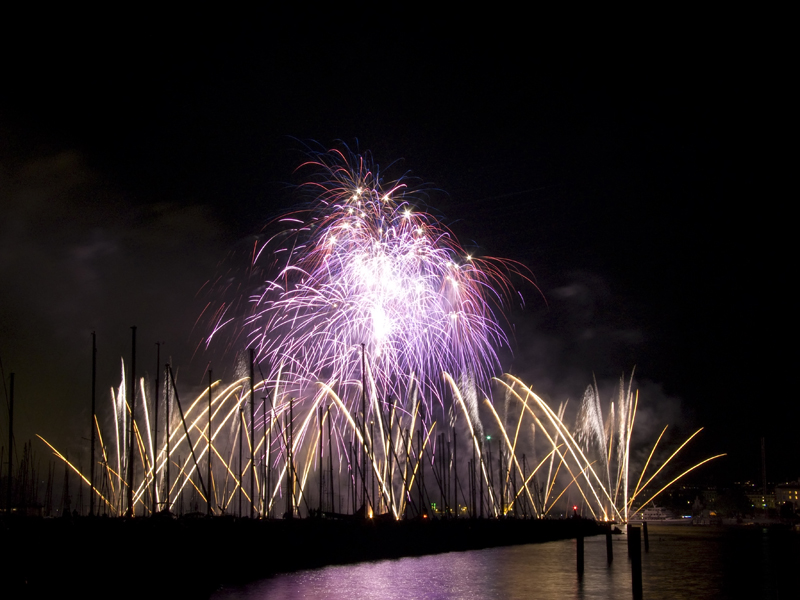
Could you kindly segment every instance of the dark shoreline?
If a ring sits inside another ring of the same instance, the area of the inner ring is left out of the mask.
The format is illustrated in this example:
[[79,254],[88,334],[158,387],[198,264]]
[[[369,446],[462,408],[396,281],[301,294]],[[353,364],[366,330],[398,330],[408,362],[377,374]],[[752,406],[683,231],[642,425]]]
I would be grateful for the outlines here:
[[206,597],[221,585],[247,582],[271,576],[277,573],[338,564],[558,540],[598,534],[604,530],[593,521],[581,519],[551,520],[461,520],[404,521],[300,519],[288,521],[225,518],[133,519],[83,518],[74,519],[19,518],[0,522],[0,589],[12,592],[4,597],[34,598],[77,593],[78,598],[165,597]]

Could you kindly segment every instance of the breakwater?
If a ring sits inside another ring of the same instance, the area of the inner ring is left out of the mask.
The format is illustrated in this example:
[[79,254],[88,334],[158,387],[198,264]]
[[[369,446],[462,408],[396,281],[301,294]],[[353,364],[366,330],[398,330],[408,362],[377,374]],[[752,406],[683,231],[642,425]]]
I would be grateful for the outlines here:
[[4,588],[25,597],[36,597],[58,592],[78,593],[81,597],[165,597],[174,593],[184,597],[205,597],[222,583],[249,581],[282,572],[335,564],[550,541],[592,535],[603,531],[594,521],[579,519],[555,520],[494,519],[422,520],[399,521],[318,519],[262,520],[227,518],[190,518],[121,519],[85,518],[73,519],[10,519],[2,524]]

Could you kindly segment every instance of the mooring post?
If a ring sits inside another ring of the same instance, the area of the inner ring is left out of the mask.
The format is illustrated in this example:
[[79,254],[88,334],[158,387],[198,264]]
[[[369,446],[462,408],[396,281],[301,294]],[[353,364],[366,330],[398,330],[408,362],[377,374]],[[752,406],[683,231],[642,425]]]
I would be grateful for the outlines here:
[[628,555],[629,559],[632,555],[632,534],[631,532],[634,527],[630,524],[626,524],[626,536]]
[[646,521],[643,521],[643,526],[644,546],[645,552],[649,552],[649,544],[648,525]]
[[579,577],[583,575],[584,571],[584,536],[582,532],[579,532],[577,538],[577,572]]
[[642,574],[641,551],[641,531],[639,527],[633,527],[629,526],[629,549],[631,553],[632,585],[633,600],[642,600],[643,595],[642,588]]
[[609,565],[613,562],[613,553],[612,538],[612,534],[610,528],[606,533],[606,543],[607,557],[607,561]]

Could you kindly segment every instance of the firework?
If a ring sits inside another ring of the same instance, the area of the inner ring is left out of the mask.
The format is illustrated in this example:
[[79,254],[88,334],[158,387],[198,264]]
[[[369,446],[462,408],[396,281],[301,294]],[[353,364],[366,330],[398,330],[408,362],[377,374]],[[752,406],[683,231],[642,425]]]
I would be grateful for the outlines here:
[[[494,380],[517,402],[507,405],[502,419],[487,396],[479,412],[490,419],[486,429],[500,433],[496,442],[478,432],[478,423],[453,377],[444,375],[453,397],[453,411],[463,415],[463,424],[422,423],[417,413],[386,412],[375,428],[359,429],[357,418],[331,388],[322,384],[306,410],[294,411],[291,397],[274,397],[254,415],[260,434],[251,439],[245,407],[249,401],[250,381],[241,378],[228,385],[213,382],[212,432],[209,444],[206,393],[202,391],[189,405],[182,420],[172,411],[169,439],[163,434],[159,445],[145,443],[141,430],[150,431],[151,423],[144,407],[136,417],[136,455],[129,458],[127,442],[103,435],[97,424],[102,450],[100,483],[94,491],[102,502],[101,511],[125,514],[125,465],[133,459],[138,474],[133,497],[137,514],[148,514],[153,505],[152,490],[158,495],[155,505],[171,510],[204,503],[218,513],[272,515],[283,500],[291,514],[356,512],[364,470],[374,482],[362,500],[365,516],[386,512],[397,518],[423,515],[548,517],[566,494],[572,492],[596,519],[627,521],[682,476],[717,456],[702,461],[683,471],[656,491],[648,487],[698,431],[685,441],[649,475],[647,471],[664,432],[658,437],[633,489],[628,492],[629,446],[638,399],[629,382],[603,424],[600,408],[595,385],[585,394],[574,431],[565,424],[565,402],[555,411],[519,379],[509,375]],[[213,456],[213,476],[206,486],[199,475],[210,451]],[[348,438],[366,450],[365,471]],[[88,479],[56,449],[47,445],[89,485]],[[115,413],[114,430],[122,429],[123,416]],[[237,449],[242,440],[247,451],[237,459]],[[142,406],[149,404],[141,379]],[[251,488],[246,484],[251,469],[255,479]],[[177,394],[167,394],[164,399],[172,405]],[[166,473],[167,463],[174,467],[172,479]],[[112,407],[120,395],[112,389]],[[606,432],[601,440],[595,436],[598,429]],[[330,403],[326,410],[319,410],[326,398]],[[262,381],[253,390],[264,393]],[[498,453],[492,458],[492,444]]]
[[[422,197],[403,180],[385,182],[367,156],[355,156],[336,150],[316,155],[298,170],[311,173],[300,189],[311,197],[306,208],[275,220],[282,230],[255,249],[252,264],[270,275],[250,299],[251,311],[239,322],[220,312],[209,341],[224,327],[242,327],[248,346],[257,349],[257,361],[270,367],[269,379],[291,388],[301,398],[308,386],[319,382],[355,390],[360,386],[363,351],[369,382],[369,396],[383,401],[394,397],[404,402],[415,386],[426,402],[442,402],[443,371],[470,378],[479,389],[489,390],[491,377],[501,370],[496,350],[509,342],[497,319],[512,290],[508,275],[512,270],[525,275],[513,262],[470,256],[441,222],[422,209]],[[342,393],[342,399],[351,407],[361,392]]]
[[[368,422],[385,429],[387,419],[399,424],[400,415],[411,416],[409,439],[414,435],[414,427],[431,428],[434,413],[449,409],[449,389],[442,374],[451,373],[470,386],[467,397],[490,394],[491,378],[501,372],[497,351],[509,342],[499,320],[513,295],[511,275],[530,281],[529,273],[515,262],[469,255],[443,223],[425,210],[422,190],[405,179],[386,181],[368,156],[333,150],[314,155],[297,170],[307,178],[299,188],[305,199],[304,207],[276,219],[271,226],[279,230],[253,249],[251,271],[266,274],[250,298],[246,315],[236,318],[229,304],[217,309],[209,343],[227,329],[256,352],[265,386],[280,397],[290,396],[310,412],[327,398],[341,405],[335,416],[339,454],[347,454],[349,443],[367,453]],[[387,432],[381,437],[381,452],[388,456],[401,441]],[[389,496],[399,496],[389,484]],[[475,401],[469,404],[477,417]]]
[[[126,402],[124,368],[119,390],[112,390],[113,433],[102,447],[104,477],[97,493],[115,514],[123,514],[124,473],[132,463],[142,476],[133,491],[134,508],[145,514],[156,505],[170,510],[188,492],[207,505],[207,511],[270,516],[282,498],[287,516],[320,512],[427,516],[428,512],[450,515],[507,515],[545,517],[567,490],[574,489],[597,518],[627,520],[634,501],[672,458],[643,483],[646,466],[633,492],[628,496],[630,439],[636,408],[631,384],[620,386],[620,397],[604,421],[596,386],[586,389],[575,432],[564,425],[565,403],[556,411],[514,376],[496,377],[500,372],[499,349],[509,344],[500,320],[513,294],[512,275],[531,281],[526,270],[514,262],[468,255],[443,223],[425,211],[420,189],[412,189],[407,180],[384,181],[368,157],[334,150],[315,155],[298,170],[309,175],[299,189],[308,197],[303,208],[274,220],[275,233],[253,246],[249,278],[236,284],[255,281],[244,314],[236,314],[241,302],[222,305],[214,312],[209,344],[226,334],[250,351],[250,363],[232,383],[212,382],[183,410],[170,368],[163,389],[168,424],[160,436],[153,434],[144,379],[137,387],[142,400],[135,416]],[[492,401],[493,386],[505,392],[506,405],[501,419]],[[499,433],[494,443],[485,435],[482,414]],[[130,430],[137,444],[123,443]]]
[[[558,414],[537,394],[516,377],[505,375],[499,382],[520,404],[519,424],[527,414],[548,441],[545,447],[550,451],[525,481],[532,480],[547,458],[551,464],[558,457],[556,473],[563,467],[568,473],[565,486],[563,479],[560,493],[554,493],[557,477],[549,470],[539,500],[541,514],[547,515],[564,493],[573,488],[594,518],[626,522],[640,512],[670,486],[690,472],[708,462],[726,455],[722,454],[707,458],[686,469],[656,491],[648,487],[670,464],[676,456],[703,428],[698,429],[683,442],[648,476],[648,469],[667,428],[662,430],[640,472],[635,486],[630,490],[630,446],[638,403],[638,392],[633,389],[633,375],[626,386],[624,378],[620,379],[617,401],[611,404],[604,420],[596,383],[587,387],[579,409],[574,430],[567,427],[564,418],[564,405],[560,405]],[[502,428],[509,455],[515,457],[518,452],[516,436],[513,445]],[[487,400],[486,405],[499,420],[491,404]],[[516,468],[511,465],[505,478]],[[515,494],[512,503],[520,497]]]

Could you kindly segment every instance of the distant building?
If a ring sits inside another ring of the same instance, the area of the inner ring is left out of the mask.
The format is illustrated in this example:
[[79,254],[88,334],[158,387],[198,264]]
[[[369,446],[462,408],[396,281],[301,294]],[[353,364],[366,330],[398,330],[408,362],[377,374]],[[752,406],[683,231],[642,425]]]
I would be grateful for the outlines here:
[[750,500],[752,507],[758,510],[769,509],[774,509],[776,505],[774,493],[768,494],[747,492],[746,496]]
[[776,486],[774,492],[774,502],[777,507],[782,507],[787,501],[793,505],[794,511],[800,510],[800,482],[791,482]]

